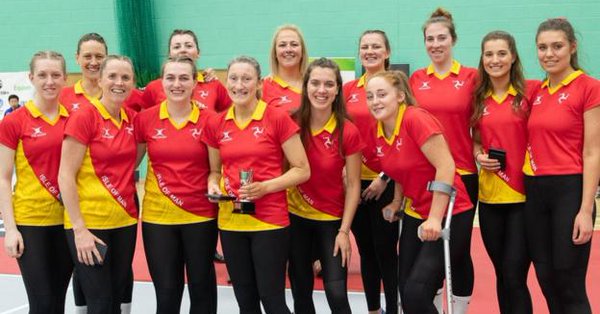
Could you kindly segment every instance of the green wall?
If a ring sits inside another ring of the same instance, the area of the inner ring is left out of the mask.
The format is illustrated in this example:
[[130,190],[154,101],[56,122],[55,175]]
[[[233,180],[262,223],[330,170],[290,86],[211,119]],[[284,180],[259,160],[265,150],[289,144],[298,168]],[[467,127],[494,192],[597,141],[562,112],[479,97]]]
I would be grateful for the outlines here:
[[[380,28],[388,32],[392,45],[392,62],[409,63],[412,70],[428,64],[422,40],[421,25],[437,6],[444,6],[453,13],[459,38],[454,56],[465,65],[476,66],[479,53],[479,43],[484,34],[494,29],[504,29],[515,35],[528,77],[537,78],[543,76],[535,57],[534,35],[537,25],[547,17],[565,16],[573,23],[580,39],[580,57],[583,67],[592,75],[600,77],[600,7],[597,0],[558,1],[554,0],[519,1],[515,0],[495,1],[486,0],[424,1],[388,0],[371,1],[259,0],[220,0],[153,0],[161,56],[165,57],[168,36],[173,28],[191,28],[199,35],[201,50],[200,67],[223,68],[232,57],[243,53],[256,57],[263,66],[263,72],[268,72],[268,54],[272,33],[279,24],[295,23],[304,31],[310,56],[356,56],[358,36],[364,29]],[[67,54],[69,71],[78,72],[72,57],[78,37],[83,33],[93,31],[101,33],[108,40],[110,52],[119,52],[114,0],[81,1],[65,0],[40,1],[36,0],[2,0],[3,16],[0,20],[2,49],[0,61],[0,71],[17,71],[26,69],[29,56],[38,50],[51,48]]]

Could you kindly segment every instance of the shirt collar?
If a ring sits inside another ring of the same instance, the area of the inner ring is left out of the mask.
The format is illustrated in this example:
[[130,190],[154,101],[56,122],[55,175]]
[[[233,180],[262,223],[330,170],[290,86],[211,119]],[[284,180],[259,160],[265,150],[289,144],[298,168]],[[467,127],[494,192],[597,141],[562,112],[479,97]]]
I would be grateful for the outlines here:
[[53,124],[61,117],[67,117],[69,116],[68,112],[64,106],[60,104],[59,103],[58,109],[59,113],[57,118],[53,121],[50,120],[45,116],[43,114],[35,105],[33,101],[34,100],[30,100],[26,102],[25,107],[35,119],[40,118],[51,124]]
[[205,79],[202,73],[200,72],[198,72],[197,75],[197,81],[203,83],[205,82]]
[[364,86],[366,82],[366,74],[363,74],[359,79],[356,86],[359,87],[359,88]]
[[281,78],[279,76],[275,75],[274,75],[272,79],[272,80],[283,88],[289,89],[298,94],[301,94],[301,91],[298,89],[292,86]]
[[[251,117],[251,120],[255,120],[257,121],[262,120],[265,111],[267,107],[267,105],[263,100],[259,100],[253,113]],[[235,104],[234,103],[228,110],[225,117],[226,120],[231,120],[235,118],[234,110],[235,108]]]
[[512,84],[510,84],[508,89],[502,96],[498,97],[492,93],[494,92],[492,90],[488,91],[487,96],[488,97],[492,96],[490,97],[499,104],[500,104],[504,102],[508,96],[509,95],[515,96],[517,95],[517,91],[516,90]]
[[403,116],[406,110],[407,106],[405,103],[402,103],[399,108],[395,126],[393,134],[388,138],[385,135],[384,129],[383,127],[383,123],[380,121],[377,122],[377,136],[378,138],[383,137],[385,141],[389,144],[391,144],[394,138],[399,134],[403,118]]
[[[191,106],[192,106],[192,110],[186,122],[190,122],[195,123],[198,121],[200,114],[200,110],[197,106],[192,103]],[[159,118],[162,120],[171,118],[170,117],[167,107],[167,102],[165,99],[160,105],[159,114]]]
[[543,88],[548,88],[550,94],[552,94],[559,90],[562,86],[566,86],[570,84],[571,82],[584,73],[582,70],[577,70],[570,74],[561,81],[558,85],[554,87],[550,87],[549,84],[549,78],[543,81],[542,85],[540,86]]
[[434,67],[433,64],[430,64],[427,69],[427,75],[429,75],[433,74],[440,79],[443,79],[451,74],[451,73],[457,75],[459,74],[461,68],[461,64],[456,60],[452,60],[452,65],[449,71],[444,74],[440,74],[436,72]]
[[92,99],[91,102],[94,107],[98,110],[104,120],[112,120],[113,124],[114,122],[119,128],[121,125],[122,120],[129,123],[130,122],[126,112],[123,107],[122,109],[121,107],[120,111],[121,122],[120,122],[115,120],[106,109],[104,105],[101,103],[99,99]]
[[337,122],[334,115],[332,114],[326,123],[321,129],[317,130],[311,130],[311,134],[314,136],[326,131],[331,134],[335,131],[337,124]]

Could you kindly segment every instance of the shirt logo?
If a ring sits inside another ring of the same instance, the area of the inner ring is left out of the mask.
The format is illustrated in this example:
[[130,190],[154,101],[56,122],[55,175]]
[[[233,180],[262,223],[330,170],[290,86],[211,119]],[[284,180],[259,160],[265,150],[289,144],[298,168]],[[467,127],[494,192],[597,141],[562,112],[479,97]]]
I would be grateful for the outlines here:
[[200,102],[196,101],[193,101],[194,104],[200,109],[207,109],[208,107],[204,104]]
[[102,138],[111,139],[115,138],[113,137],[115,136],[110,133],[110,130],[112,129],[108,128],[103,128],[102,131]]
[[232,141],[232,139],[229,133],[232,131],[223,131],[222,137],[220,141],[220,143],[230,141]]
[[164,128],[160,129],[159,128],[155,128],[156,134],[151,137],[154,139],[166,139],[167,137],[164,133],[165,129]]
[[383,150],[382,152],[383,146],[376,146],[376,155],[379,157],[383,157],[384,155]]
[[532,105],[535,105],[533,106],[541,104],[542,98],[542,96],[540,95],[538,95]]
[[209,92],[204,90],[200,90],[202,91],[199,91],[199,96],[202,98],[207,98],[209,96]]
[[31,137],[33,138],[42,137],[47,135],[46,133],[42,131],[42,127],[41,126],[39,127],[32,127],[33,133],[32,131]]
[[284,96],[281,96],[279,101],[278,104],[292,103],[291,102],[291,101],[287,95],[282,95]]
[[257,126],[256,126],[252,128],[254,137],[257,138],[262,134],[263,134],[264,130],[264,126],[263,128],[261,128]]
[[329,149],[333,146],[333,142],[331,138],[331,136],[325,136],[326,135],[322,136],[322,138],[324,141],[324,146],[328,149]]
[[458,90],[463,86],[464,86],[465,81],[457,80],[453,80],[454,86],[454,88]]
[[351,103],[358,102],[358,94],[356,93],[354,93],[350,95],[350,99],[346,102]]
[[568,93],[563,93],[559,94],[559,96],[558,103],[561,104],[568,99],[569,95]]
[[195,139],[196,139],[202,134],[202,130],[198,128],[194,128],[190,129],[192,137]]
[[489,107],[485,106],[483,108],[482,116],[486,116],[490,114],[489,110],[488,112],[488,108]]
[[401,146],[403,145],[403,138],[399,138],[396,140],[396,144],[395,146],[396,150],[398,150],[399,151]]
[[71,108],[72,110],[73,111],[78,110],[80,108],[80,104],[78,103],[73,103]]
[[132,135],[133,135],[134,127],[132,126],[127,126],[129,127],[125,127],[125,129],[127,133],[127,134]]
[[432,88],[429,85],[429,81],[422,81],[422,85],[417,89],[422,90],[428,90]]

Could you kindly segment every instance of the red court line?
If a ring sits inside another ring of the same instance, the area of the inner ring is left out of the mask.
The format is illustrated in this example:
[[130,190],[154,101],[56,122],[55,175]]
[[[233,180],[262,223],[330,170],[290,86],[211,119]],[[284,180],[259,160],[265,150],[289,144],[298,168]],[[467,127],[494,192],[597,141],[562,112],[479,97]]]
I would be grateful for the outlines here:
[[[495,278],[492,266],[483,245],[479,228],[473,228],[472,255],[475,268],[475,284],[474,293],[469,312],[474,314],[487,313],[498,313],[495,288]],[[600,294],[600,258],[600,249],[598,249],[598,241],[600,241],[600,231],[595,231],[594,233],[591,257],[588,270],[587,285],[593,312],[600,313],[600,299],[592,297]],[[136,280],[149,281],[150,277],[145,259],[143,247],[140,234],[139,233],[134,260],[134,271]],[[534,303],[534,313],[547,314],[548,312],[532,267],[528,282]],[[355,246],[353,247],[352,261],[349,270],[348,288],[352,291],[362,291],[362,284],[359,269],[359,256]],[[7,274],[20,274],[16,261],[8,257],[2,248],[0,255],[0,273]],[[216,264],[218,280],[218,285],[227,285],[227,274],[224,264]],[[322,289],[322,283],[318,278],[315,282],[315,289]],[[4,238],[0,238],[0,246],[4,246]]]

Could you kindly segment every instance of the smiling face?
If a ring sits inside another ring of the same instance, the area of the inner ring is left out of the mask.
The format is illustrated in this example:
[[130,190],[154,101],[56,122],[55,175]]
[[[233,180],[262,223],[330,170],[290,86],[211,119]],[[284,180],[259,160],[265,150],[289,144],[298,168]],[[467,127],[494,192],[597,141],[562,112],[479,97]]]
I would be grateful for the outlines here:
[[227,88],[229,96],[235,104],[245,106],[257,101],[257,92],[261,86],[256,69],[251,64],[244,62],[237,62],[232,64],[231,64],[227,73]]
[[367,103],[371,113],[376,120],[384,122],[395,121],[398,111],[399,106],[405,99],[405,94],[397,90],[388,80],[383,77],[374,77],[368,81],[366,88],[366,93]]
[[179,34],[172,36],[169,46],[169,53],[170,57],[181,56],[186,56],[190,58],[195,61],[199,58],[199,51],[197,47],[197,43],[195,42],[194,37],[188,34]]
[[108,60],[102,71],[99,84],[102,90],[102,96],[101,100],[110,102],[114,104],[122,105],[129,95],[134,85],[134,73],[131,64],[125,61],[117,59]]
[[[60,60],[48,59],[36,59],[33,69],[33,73],[29,73],[29,77],[35,89],[37,95],[43,99],[50,101],[57,100],[61,90],[66,85],[66,76],[63,70],[63,65]],[[18,103],[17,99],[14,100]]]
[[276,57],[280,68],[288,68],[299,67],[302,60],[302,43],[298,33],[292,30],[286,29],[280,31],[276,38]]
[[576,43],[569,42],[564,32],[560,30],[547,30],[539,33],[536,40],[538,60],[543,69],[550,75],[553,76],[564,77],[568,73],[574,70],[571,65],[571,57],[576,51]]
[[447,26],[442,23],[431,23],[425,30],[425,48],[433,64],[443,64],[452,59],[452,48],[454,44],[454,41]]
[[482,63],[486,72],[491,78],[502,79],[510,76],[511,67],[515,60],[515,56],[511,53],[508,42],[502,39],[496,39],[485,42],[484,44],[482,56]]
[[336,81],[336,74],[333,69],[320,67],[314,67],[310,73],[306,88],[307,88],[307,94],[313,110],[324,111],[332,111],[332,105],[339,92],[339,87]]
[[100,75],[100,66],[106,57],[107,55],[106,47],[104,44],[94,40],[87,40],[89,41],[82,42],[79,48],[79,53],[76,54],[76,58],[77,64],[81,67],[82,76],[89,79],[95,80],[99,79]]
[[169,102],[190,102],[193,91],[197,83],[194,74],[194,69],[190,64],[181,62],[167,62],[164,67],[162,81],[163,88]]
[[367,71],[372,72],[376,72],[381,71],[385,69],[385,60],[389,58],[390,52],[387,48],[384,37],[380,34],[374,33],[368,33],[363,36],[360,40],[359,49],[359,54],[361,62],[363,66]]

